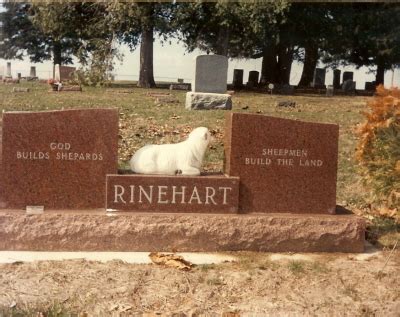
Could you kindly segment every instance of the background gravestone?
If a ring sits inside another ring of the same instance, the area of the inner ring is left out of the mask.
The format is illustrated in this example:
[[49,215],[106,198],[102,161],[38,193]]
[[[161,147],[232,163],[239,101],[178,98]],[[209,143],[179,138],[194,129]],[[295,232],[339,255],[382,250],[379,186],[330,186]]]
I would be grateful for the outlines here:
[[73,74],[76,70],[76,68],[75,67],[65,66],[60,66],[60,81],[72,80],[73,78]]
[[315,68],[314,72],[313,83],[313,87],[317,88],[322,87],[326,86],[325,85],[326,70],[323,68]]
[[239,210],[243,212],[262,212],[267,213],[280,212],[303,213],[334,213],[336,205],[336,188],[338,145],[338,126],[333,124],[312,123],[266,116],[235,113],[228,113],[226,117],[225,159],[224,164],[226,175],[240,177],[239,204]]
[[11,64],[11,62],[7,62],[7,68],[5,77],[12,77]]
[[193,82],[192,91],[195,92],[212,93],[216,93],[225,94],[227,90],[227,81],[228,59],[226,56],[218,55],[201,55],[196,57],[195,78]]
[[244,70],[242,69],[234,69],[233,76],[233,83],[232,81],[233,87],[234,89],[238,89],[243,88],[243,82]]
[[341,87],[340,83],[341,75],[341,70],[337,69],[333,70],[333,83],[334,89],[340,89]]
[[3,112],[2,145],[2,164],[4,200],[6,208],[24,208],[28,205],[44,206],[46,208],[64,209],[71,208],[99,208],[104,207],[105,199],[106,174],[117,173],[118,123],[118,109],[86,109],[84,110],[72,110],[37,112]]
[[343,82],[342,87],[343,91],[347,94],[354,95],[356,90],[356,82],[352,81],[352,79],[347,79],[347,80]]
[[344,83],[344,82],[349,80],[353,81],[353,79],[354,73],[350,71],[346,71],[344,72],[343,73],[343,79],[342,83]]
[[192,91],[186,94],[185,108],[189,110],[211,110],[215,109],[226,110],[230,110],[232,106],[231,96],[226,93],[227,89],[227,81],[228,59],[226,56],[216,55],[201,55],[196,58],[195,77],[192,86]]
[[365,90],[368,91],[375,91],[376,87],[376,82],[374,81],[370,82],[365,82]]
[[246,85],[250,88],[256,87],[258,86],[259,76],[259,72],[257,71],[250,71],[249,74],[248,81]]
[[35,66],[31,66],[30,69],[30,77],[36,77],[36,67]]
[[61,81],[60,66],[59,64],[55,64],[53,67],[53,79],[56,81]]

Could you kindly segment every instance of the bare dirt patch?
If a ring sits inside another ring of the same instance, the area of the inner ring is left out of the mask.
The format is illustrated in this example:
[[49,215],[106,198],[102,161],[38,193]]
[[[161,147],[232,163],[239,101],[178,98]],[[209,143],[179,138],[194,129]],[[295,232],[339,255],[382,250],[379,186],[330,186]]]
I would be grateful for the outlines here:
[[114,261],[105,263],[77,260],[57,262],[49,261],[0,265],[0,316],[7,316],[13,312],[20,311],[33,314],[39,311],[53,311],[73,313],[87,312],[89,316],[130,315],[136,313],[165,314],[182,313],[186,315],[236,313],[241,316],[288,314],[309,315],[350,315],[355,316],[366,315],[399,316],[400,308],[400,252],[394,252],[389,262],[385,265],[389,252],[383,252],[360,258],[351,254],[320,254],[308,256],[284,256],[280,258],[272,258],[270,253],[233,253],[241,259],[235,263],[226,263],[218,265],[200,265],[188,272],[152,265],[137,265]]

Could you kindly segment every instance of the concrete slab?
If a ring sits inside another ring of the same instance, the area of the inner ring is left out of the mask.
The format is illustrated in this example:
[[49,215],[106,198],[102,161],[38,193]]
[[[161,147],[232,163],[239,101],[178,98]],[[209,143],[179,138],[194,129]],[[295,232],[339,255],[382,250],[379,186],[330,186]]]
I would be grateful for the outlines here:
[[[57,261],[83,259],[90,261],[109,262],[107,261],[120,260],[132,264],[148,264],[152,263],[149,257],[150,252],[52,252],[18,251],[0,251],[0,264],[8,263],[23,262],[46,261]],[[176,253],[181,256],[186,260],[196,265],[209,264],[218,264],[220,263],[237,261],[238,259],[233,256],[221,254],[203,253]]]

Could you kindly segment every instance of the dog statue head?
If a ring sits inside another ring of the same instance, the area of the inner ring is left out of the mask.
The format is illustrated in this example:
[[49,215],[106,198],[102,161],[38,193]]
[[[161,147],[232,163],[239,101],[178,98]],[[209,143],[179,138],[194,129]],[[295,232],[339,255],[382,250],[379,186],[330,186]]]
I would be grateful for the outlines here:
[[203,158],[205,152],[211,139],[211,135],[209,131],[206,127],[198,127],[193,130],[189,135],[186,141],[189,143],[192,149],[192,153],[195,154],[196,157],[199,162],[201,162]]

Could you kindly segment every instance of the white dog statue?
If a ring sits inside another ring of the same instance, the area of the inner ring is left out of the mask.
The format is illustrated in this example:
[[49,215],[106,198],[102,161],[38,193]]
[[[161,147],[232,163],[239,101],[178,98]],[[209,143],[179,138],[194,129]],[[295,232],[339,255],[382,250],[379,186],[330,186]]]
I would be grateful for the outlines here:
[[208,129],[204,127],[198,127],[191,132],[185,141],[175,144],[153,145],[148,145],[141,148],[134,154],[130,161],[131,170],[136,173],[143,174],[159,174],[174,175],[178,174],[185,175],[200,175],[200,170],[205,152],[210,141],[210,133]]

